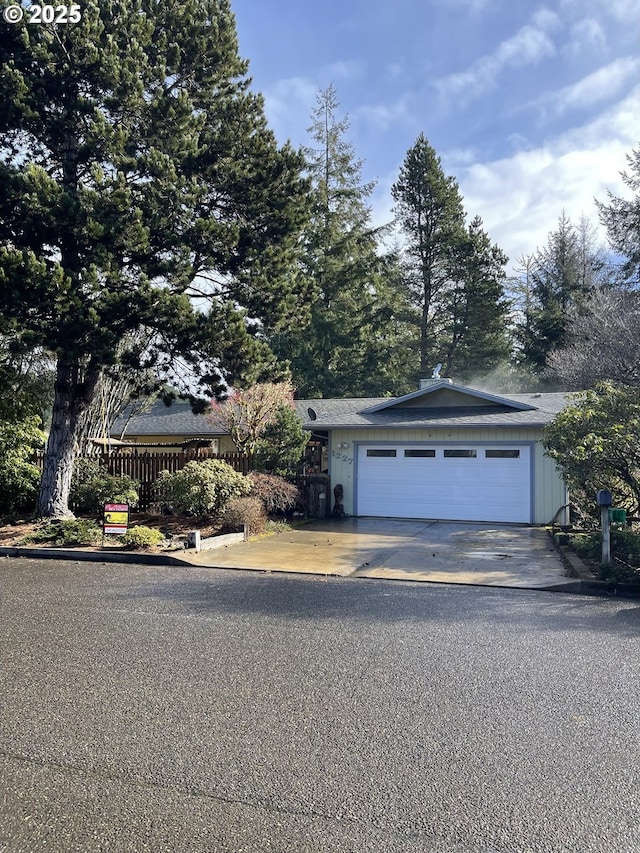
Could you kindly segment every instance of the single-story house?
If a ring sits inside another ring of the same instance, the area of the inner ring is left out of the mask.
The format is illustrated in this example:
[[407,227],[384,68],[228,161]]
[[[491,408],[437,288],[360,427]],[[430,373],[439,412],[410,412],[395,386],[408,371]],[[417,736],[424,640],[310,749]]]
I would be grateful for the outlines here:
[[148,411],[135,415],[129,419],[119,416],[109,432],[114,447],[137,448],[141,450],[175,452],[196,448],[208,448],[219,454],[236,453],[237,450],[229,434],[213,425],[204,415],[194,415],[188,401],[179,400],[168,406],[161,401],[155,402]]
[[[342,484],[344,510],[348,515],[543,524],[555,520],[563,524],[568,518],[568,493],[554,462],[545,456],[541,441],[545,425],[567,404],[565,393],[536,393],[497,395],[437,378],[422,380],[417,391],[395,398],[297,400],[295,406],[305,428],[311,432],[310,461],[316,471],[328,471],[332,488]],[[193,415],[185,402],[169,408],[157,404],[150,412],[132,420],[126,432],[128,440],[186,439],[190,436],[218,442],[219,453],[233,449],[228,436],[221,435],[201,416]]]

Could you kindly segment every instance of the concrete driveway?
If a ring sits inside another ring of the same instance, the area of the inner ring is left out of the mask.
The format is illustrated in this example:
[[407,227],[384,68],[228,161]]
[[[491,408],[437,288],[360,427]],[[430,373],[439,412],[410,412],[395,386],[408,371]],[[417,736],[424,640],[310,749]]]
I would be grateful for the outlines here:
[[189,555],[189,561],[201,566],[293,572],[359,577],[514,587],[536,589],[570,588],[571,580],[567,575],[561,559],[546,531],[540,528],[502,524],[352,518],[342,520],[318,521],[288,532],[236,544],[223,548]]

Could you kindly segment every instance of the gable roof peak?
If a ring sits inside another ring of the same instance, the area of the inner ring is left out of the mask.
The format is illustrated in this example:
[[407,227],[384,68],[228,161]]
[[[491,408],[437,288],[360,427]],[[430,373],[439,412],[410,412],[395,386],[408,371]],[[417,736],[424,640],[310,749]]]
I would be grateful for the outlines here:
[[509,398],[454,383],[449,379],[420,380],[429,384],[411,393],[387,400],[364,410],[369,414],[391,408],[402,408],[406,406],[417,408],[423,400],[424,407],[428,408],[442,403],[443,396],[449,400],[445,405],[452,406],[461,405],[464,398],[472,400],[475,405],[487,404],[505,407],[520,411],[535,410],[536,406]]

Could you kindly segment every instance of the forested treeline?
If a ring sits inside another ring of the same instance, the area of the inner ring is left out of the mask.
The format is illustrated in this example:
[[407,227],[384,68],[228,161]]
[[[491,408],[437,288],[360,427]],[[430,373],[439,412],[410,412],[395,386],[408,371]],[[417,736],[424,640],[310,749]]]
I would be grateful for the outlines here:
[[[422,133],[408,151],[391,190],[394,204],[387,227],[372,227],[370,199],[375,184],[362,181],[362,163],[349,139],[349,119],[340,113],[336,90],[331,86],[318,92],[309,130],[309,145],[303,149],[311,190],[312,215],[302,240],[302,269],[315,288],[309,322],[265,334],[277,357],[288,361],[299,396],[315,397],[399,394],[412,389],[440,362],[445,375],[461,382],[482,382],[505,392],[563,387],[575,373],[575,344],[594,299],[633,288],[633,225],[621,199],[598,203],[598,211],[611,245],[604,246],[593,223],[584,215],[574,223],[563,210],[551,226],[545,243],[515,261],[515,273],[507,276],[508,257],[485,230],[478,211],[466,211],[457,180],[444,172],[440,157]],[[564,375],[562,367],[564,358],[573,365]]]

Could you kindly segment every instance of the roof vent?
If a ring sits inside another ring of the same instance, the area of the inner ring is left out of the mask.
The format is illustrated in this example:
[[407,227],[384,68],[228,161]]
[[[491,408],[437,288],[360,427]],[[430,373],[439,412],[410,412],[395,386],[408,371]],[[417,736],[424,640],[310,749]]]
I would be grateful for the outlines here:
[[308,407],[307,412],[309,417],[311,421],[315,421],[317,418],[317,414],[314,408],[310,407]]

